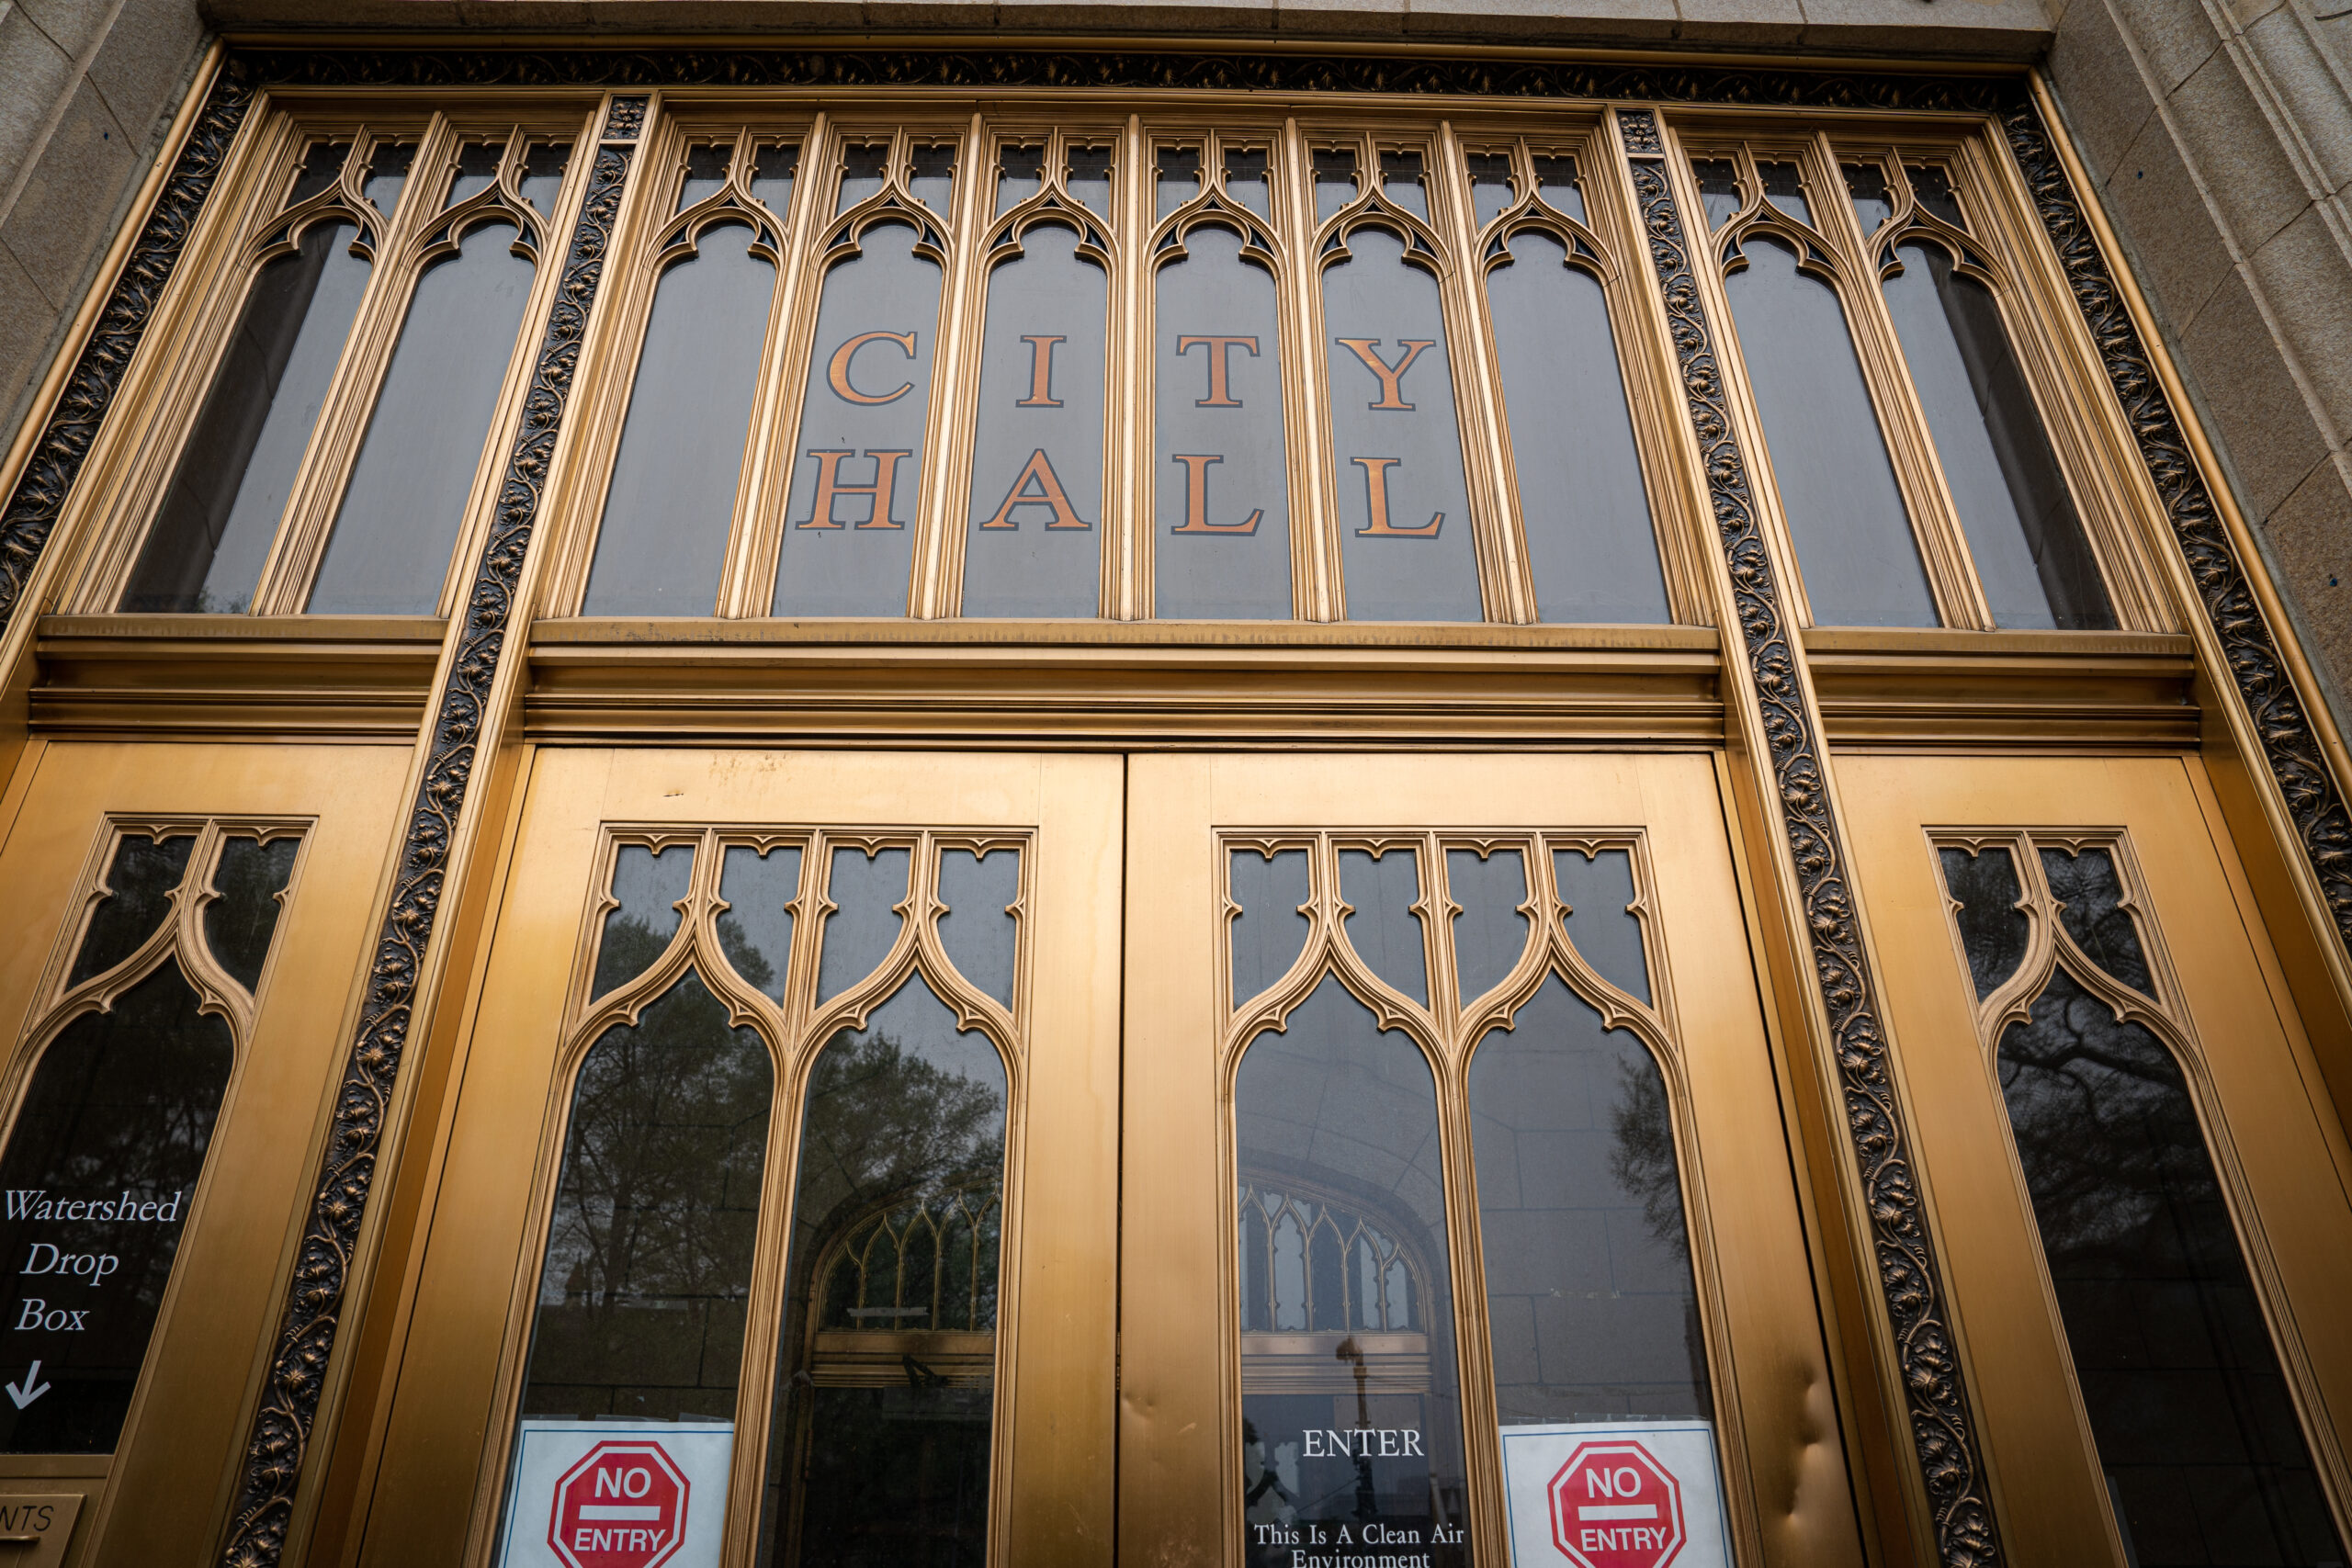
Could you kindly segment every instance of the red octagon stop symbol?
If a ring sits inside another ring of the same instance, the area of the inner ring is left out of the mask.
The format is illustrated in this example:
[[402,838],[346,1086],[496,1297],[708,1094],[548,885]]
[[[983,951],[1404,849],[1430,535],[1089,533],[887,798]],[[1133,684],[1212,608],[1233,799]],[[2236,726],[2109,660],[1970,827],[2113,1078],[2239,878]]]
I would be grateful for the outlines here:
[[568,1568],[656,1568],[678,1551],[684,1540],[689,1487],[687,1480],[658,1442],[639,1440],[600,1442],[557,1482],[548,1540]]
[[1547,1486],[1555,1544],[1578,1568],[1667,1568],[1687,1540],[1679,1483],[1636,1441],[1620,1439],[1580,1444]]

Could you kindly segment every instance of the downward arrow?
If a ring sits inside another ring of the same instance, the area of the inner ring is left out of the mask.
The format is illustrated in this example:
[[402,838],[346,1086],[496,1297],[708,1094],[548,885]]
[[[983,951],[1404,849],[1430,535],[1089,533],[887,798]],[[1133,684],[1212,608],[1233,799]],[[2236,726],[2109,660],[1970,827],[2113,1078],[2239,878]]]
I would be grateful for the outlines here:
[[36,1359],[23,1377],[23,1387],[14,1382],[2,1385],[17,1407],[21,1410],[51,1390],[51,1384],[37,1381],[42,1361]]

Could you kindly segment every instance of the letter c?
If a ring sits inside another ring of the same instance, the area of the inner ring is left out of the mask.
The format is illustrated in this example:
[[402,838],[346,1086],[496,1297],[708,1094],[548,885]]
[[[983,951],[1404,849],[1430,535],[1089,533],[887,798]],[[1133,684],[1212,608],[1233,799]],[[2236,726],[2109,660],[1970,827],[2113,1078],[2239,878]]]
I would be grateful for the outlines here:
[[874,331],[854,335],[843,343],[835,352],[829,362],[828,379],[831,389],[845,400],[865,405],[886,404],[895,400],[912,389],[913,382],[908,381],[888,394],[875,395],[858,391],[851,383],[849,374],[852,358],[858,349],[870,342],[879,340],[896,343],[910,360],[917,354],[916,334],[912,332],[899,333],[884,331]]

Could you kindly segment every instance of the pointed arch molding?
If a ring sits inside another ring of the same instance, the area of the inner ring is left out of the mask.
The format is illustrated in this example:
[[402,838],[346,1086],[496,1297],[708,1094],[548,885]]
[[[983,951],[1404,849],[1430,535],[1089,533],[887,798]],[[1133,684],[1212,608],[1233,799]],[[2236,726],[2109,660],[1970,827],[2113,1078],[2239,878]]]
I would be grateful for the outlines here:
[[[231,51],[222,59],[122,265],[0,511],[0,632],[12,626],[67,496],[260,85],[652,89],[666,85],[1165,88],[1545,98],[1968,113],[1997,119],[2124,411],[2238,699],[2343,944],[2352,951],[2352,818],[2310,712],[2057,152],[2026,79],[1593,61],[1014,49],[341,50]],[[456,650],[426,728],[427,760],[290,1293],[222,1560],[237,1568],[277,1563],[372,1178],[383,1111],[399,1071],[416,983],[526,546],[646,99],[614,101],[501,491],[496,521],[473,577]],[[1977,1568],[2001,1557],[1935,1268],[1850,905],[1844,850],[1826,806],[1817,718],[1794,669],[1783,602],[1754,520],[1747,472],[1725,425],[1710,340],[1665,178],[1655,117],[1640,110],[1620,116],[1694,424],[1698,427],[1745,642],[1839,1054],[1849,1111],[1944,1564]]]

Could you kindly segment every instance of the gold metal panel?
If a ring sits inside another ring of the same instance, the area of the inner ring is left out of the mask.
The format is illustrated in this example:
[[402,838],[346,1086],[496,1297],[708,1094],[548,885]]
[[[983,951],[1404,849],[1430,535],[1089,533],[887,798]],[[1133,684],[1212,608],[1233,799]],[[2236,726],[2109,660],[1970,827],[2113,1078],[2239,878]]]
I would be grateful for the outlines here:
[[25,1077],[28,1026],[64,926],[79,924],[70,902],[110,818],[242,818],[305,824],[305,846],[248,1033],[241,1021],[240,1053],[130,1412],[115,1456],[0,1456],[0,1491],[77,1489],[90,1498],[74,1551],[77,1563],[144,1563],[185,1558],[189,1544],[217,1538],[226,1475],[240,1454],[253,1382],[283,1296],[288,1248],[306,1211],[317,1138],[339,1064],[334,1026],[353,1001],[366,919],[394,818],[405,750],[376,748],[50,745],[27,759],[31,777],[0,856],[0,1021],[10,1046],[5,1078],[13,1092]]
[[[1116,759],[1072,756],[547,750],[535,758],[481,991],[463,1031],[455,1107],[435,1154],[425,1257],[398,1357],[397,1384],[358,1560],[369,1563],[485,1562],[505,1477],[503,1459],[545,1226],[545,1193],[559,1152],[548,1134],[564,1116],[567,1002],[580,979],[578,950],[614,823],[682,829],[808,823],[900,836],[928,825],[1027,833],[1026,910],[1033,950],[1021,1048],[1012,1054],[1004,1314],[999,1333],[992,1553],[999,1562],[1106,1562],[1111,1536],[1116,1231],[1121,773]],[[765,1354],[754,1344],[747,1357],[729,1562],[748,1562],[757,1504],[757,1445],[766,1435]],[[776,1279],[792,1162],[787,1136],[773,1140],[763,1213]],[[797,1077],[780,1074],[776,1127],[797,1133]],[[846,1376],[860,1348],[854,1334],[842,1344]]]
[[1951,929],[1934,840],[2010,830],[2122,840],[2144,889],[2141,912],[2161,942],[2151,962],[2168,960],[2172,1019],[2157,1021],[2182,1061],[2325,1487],[2333,1489],[2340,1520],[2350,1492],[2338,1433],[2352,1415],[2352,1337],[2340,1331],[2352,1289],[2352,1213],[2344,1186],[2352,1160],[2199,764],[2189,759],[1941,759],[1846,756],[1838,761],[1841,794],[1892,1014],[1891,1026],[1925,1165],[1921,1175],[1950,1264],[1956,1325],[1984,1425],[1986,1463],[2018,1568],[2125,1562],[2050,1284],[1975,995]]
[[[1230,1089],[1224,1051],[1220,832],[1487,829],[1582,825],[1614,840],[1639,836],[1657,893],[1654,937],[1661,1005],[1683,1047],[1670,1062],[1689,1094],[1683,1157],[1736,1538],[1747,1561],[1817,1564],[1861,1562],[1757,981],[1729,851],[1725,808],[1712,762],[1698,755],[1355,757],[1287,754],[1154,756],[1132,758],[1123,1206],[1120,1529],[1123,1547],[1138,1561],[1238,1562],[1241,1533],[1238,1326],[1230,1228]],[[1487,1494],[1476,1538],[1481,1568],[1504,1565],[1493,1433],[1470,1432],[1474,1483]],[[1483,1345],[1483,1290],[1456,1289],[1464,1347]],[[1465,1384],[1484,1376],[1482,1359],[1464,1355]],[[1468,1386],[1464,1403],[1492,1406],[1487,1391]]]

